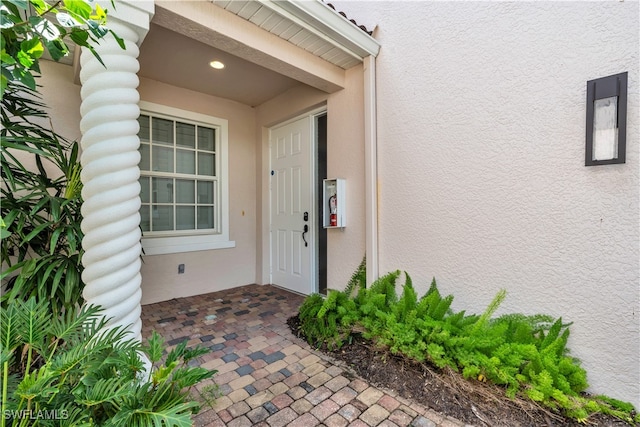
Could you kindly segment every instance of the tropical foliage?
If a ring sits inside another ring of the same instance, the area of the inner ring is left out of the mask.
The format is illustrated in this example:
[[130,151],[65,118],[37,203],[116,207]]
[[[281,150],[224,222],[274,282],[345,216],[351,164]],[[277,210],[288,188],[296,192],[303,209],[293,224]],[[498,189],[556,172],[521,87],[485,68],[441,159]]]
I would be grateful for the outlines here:
[[2,297],[3,304],[15,298],[27,299],[32,296],[51,301],[51,309],[55,312],[77,305],[81,302],[82,288],[81,242],[83,234],[80,228],[81,186],[77,143],[71,143],[52,130],[36,88],[36,78],[40,71],[39,60],[46,51],[52,59],[57,60],[68,54],[67,40],[95,52],[93,45],[110,32],[123,47],[122,41],[106,27],[106,12],[97,3],[94,8],[84,0],[71,0],[51,2],[40,0],[2,2],[0,9],[1,49],[1,131],[2,197],[0,230],[2,239],[1,260],[3,268],[1,278],[6,289]]
[[[163,341],[155,332],[145,345],[129,339],[128,332],[122,328],[105,329],[105,320],[96,306],[85,307],[79,312],[70,309],[64,316],[53,316],[47,304],[31,298],[26,302],[17,301],[0,312],[0,361],[2,365],[2,415],[1,426],[166,426],[191,426],[191,413],[197,413],[199,405],[188,396],[190,388],[198,382],[212,377],[216,372],[200,367],[189,366],[189,361],[209,351],[203,348],[186,348],[186,341],[172,349],[163,361]],[[147,372],[140,356],[142,352],[154,365]]]
[[[358,333],[397,354],[402,354],[415,360],[458,371],[469,380],[490,381],[504,387],[507,397],[519,396],[528,398],[572,418],[586,421],[590,414],[603,413],[612,415],[629,422],[639,422],[640,418],[630,404],[603,396],[588,396],[583,393],[588,386],[586,373],[578,360],[570,355],[567,346],[570,324],[546,315],[527,316],[520,314],[508,314],[496,318],[492,317],[506,296],[506,292],[502,289],[481,315],[468,314],[464,311],[454,312],[451,308],[453,296],[441,296],[434,279],[425,295],[419,298],[407,273],[400,297],[396,292],[396,281],[402,275],[400,271],[392,272],[378,279],[369,287],[365,287],[362,263],[344,292],[330,290],[326,298],[316,295],[309,296],[300,307],[301,329],[312,345],[338,348],[350,340],[354,333]],[[355,284],[358,289],[354,295]]]
[[32,90],[36,89],[35,74],[40,72],[39,61],[46,50],[52,59],[56,61],[69,54],[68,39],[78,46],[87,48],[99,58],[92,46],[109,33],[124,47],[122,40],[114,33],[106,27],[107,12],[96,2],[93,9],[90,2],[82,0],[60,0],[56,1],[34,0],[14,0],[4,2],[0,8],[0,26],[2,34],[1,45],[2,51],[0,59],[1,65],[1,95],[3,95],[10,82],[18,82]]
[[[80,304],[83,286],[81,279],[82,267],[81,262],[82,250],[80,245],[83,235],[80,225],[82,200],[81,196],[80,165],[78,161],[78,144],[70,142],[40,124],[46,117],[43,106],[37,99],[37,93],[23,87],[18,91],[11,82],[2,100],[1,131],[3,149],[1,153],[2,169],[2,204],[0,209],[4,225],[2,232],[1,258],[3,266],[2,279],[8,278],[8,291],[1,297],[4,302],[17,298],[25,300],[32,296],[37,296],[39,301],[49,300],[51,309],[55,312]],[[23,155],[24,151],[32,151],[30,156]]]

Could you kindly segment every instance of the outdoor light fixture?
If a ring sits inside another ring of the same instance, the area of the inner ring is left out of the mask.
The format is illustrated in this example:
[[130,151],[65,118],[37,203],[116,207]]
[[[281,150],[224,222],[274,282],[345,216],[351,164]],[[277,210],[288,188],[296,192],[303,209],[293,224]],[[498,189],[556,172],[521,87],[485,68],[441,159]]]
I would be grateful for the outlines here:
[[215,60],[213,62],[212,60],[209,64],[212,68],[220,70],[221,69],[225,68],[225,64],[219,61]]
[[587,86],[586,142],[585,159],[585,166],[625,163],[626,133],[627,87],[627,72],[588,81]]

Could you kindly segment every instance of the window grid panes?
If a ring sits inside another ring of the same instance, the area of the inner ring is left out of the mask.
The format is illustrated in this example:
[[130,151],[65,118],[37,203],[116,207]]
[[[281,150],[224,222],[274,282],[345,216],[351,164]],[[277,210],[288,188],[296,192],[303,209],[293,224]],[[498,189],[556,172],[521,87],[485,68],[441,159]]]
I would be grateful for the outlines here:
[[218,233],[218,185],[216,161],[216,153],[218,130],[214,127],[144,114],[138,118],[140,126],[139,136],[140,140],[141,198],[141,228],[148,236],[155,233],[180,235],[195,233]]

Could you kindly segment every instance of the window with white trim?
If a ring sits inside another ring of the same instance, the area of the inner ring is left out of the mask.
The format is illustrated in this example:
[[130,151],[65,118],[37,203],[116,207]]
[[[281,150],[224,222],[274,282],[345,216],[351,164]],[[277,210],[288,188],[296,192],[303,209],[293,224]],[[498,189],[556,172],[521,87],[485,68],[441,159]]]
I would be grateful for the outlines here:
[[140,212],[145,254],[159,254],[231,247],[236,246],[228,239],[228,199],[227,164],[228,126],[226,120],[149,103],[141,103],[141,113],[138,120],[140,127],[139,134],[141,205]]

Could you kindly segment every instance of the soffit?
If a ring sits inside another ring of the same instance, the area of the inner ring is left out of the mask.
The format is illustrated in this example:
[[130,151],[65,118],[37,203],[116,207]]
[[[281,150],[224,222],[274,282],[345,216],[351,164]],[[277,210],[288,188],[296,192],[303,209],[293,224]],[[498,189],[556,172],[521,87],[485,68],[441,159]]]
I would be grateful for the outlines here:
[[256,25],[262,29],[343,69],[348,69],[362,62],[364,57],[371,55],[377,55],[379,48],[378,42],[370,36],[370,32],[352,20],[348,20],[345,15],[335,11],[332,5],[326,5],[319,0],[297,2],[289,1],[255,0],[248,1],[234,0],[211,0],[213,4]]

